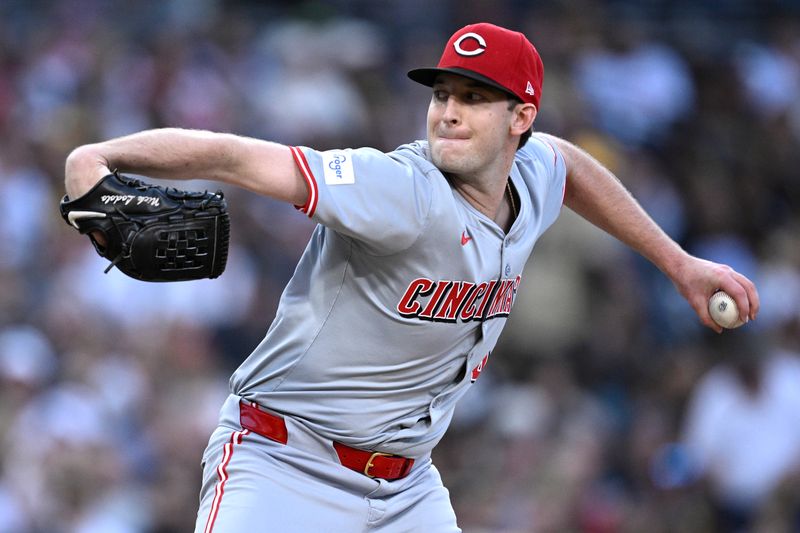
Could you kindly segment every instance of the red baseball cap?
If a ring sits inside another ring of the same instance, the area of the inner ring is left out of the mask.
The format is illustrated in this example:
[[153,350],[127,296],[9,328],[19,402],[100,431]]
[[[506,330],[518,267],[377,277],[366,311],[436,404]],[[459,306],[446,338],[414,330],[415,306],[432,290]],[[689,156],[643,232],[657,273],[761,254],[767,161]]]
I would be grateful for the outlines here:
[[521,33],[487,23],[478,23],[463,27],[451,36],[436,68],[420,68],[409,71],[408,75],[412,80],[427,86],[433,86],[436,76],[441,73],[453,73],[476,80],[511,94],[524,102],[534,104],[538,110],[544,71],[542,60],[532,43]]

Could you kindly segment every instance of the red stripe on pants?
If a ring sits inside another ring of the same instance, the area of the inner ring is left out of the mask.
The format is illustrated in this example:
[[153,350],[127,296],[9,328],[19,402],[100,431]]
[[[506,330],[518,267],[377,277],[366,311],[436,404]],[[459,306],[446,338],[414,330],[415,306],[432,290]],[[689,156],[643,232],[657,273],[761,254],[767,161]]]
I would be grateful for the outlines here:
[[233,432],[229,441],[225,443],[223,456],[221,461],[217,468],[218,480],[215,489],[215,494],[207,522],[203,533],[211,533],[219,510],[224,492],[225,484],[228,478],[227,468],[233,455],[235,445],[241,445],[243,436],[249,434],[249,430],[245,430]]

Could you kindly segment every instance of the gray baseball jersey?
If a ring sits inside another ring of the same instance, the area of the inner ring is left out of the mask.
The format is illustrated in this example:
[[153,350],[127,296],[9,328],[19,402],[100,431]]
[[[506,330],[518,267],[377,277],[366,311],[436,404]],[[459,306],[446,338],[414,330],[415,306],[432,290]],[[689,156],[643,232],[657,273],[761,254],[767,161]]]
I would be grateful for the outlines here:
[[519,214],[508,234],[464,199],[430,161],[426,141],[404,145],[389,154],[367,148],[320,152],[304,147],[291,150],[309,186],[309,200],[299,209],[319,223],[280,301],[277,315],[263,341],[231,376],[232,392],[290,417],[321,436],[359,448],[415,457],[426,455],[442,437],[450,421],[456,403],[482,371],[510,313],[525,265],[539,236],[556,220],[563,202],[566,170],[560,151],[536,134],[518,151],[509,177],[520,198]]

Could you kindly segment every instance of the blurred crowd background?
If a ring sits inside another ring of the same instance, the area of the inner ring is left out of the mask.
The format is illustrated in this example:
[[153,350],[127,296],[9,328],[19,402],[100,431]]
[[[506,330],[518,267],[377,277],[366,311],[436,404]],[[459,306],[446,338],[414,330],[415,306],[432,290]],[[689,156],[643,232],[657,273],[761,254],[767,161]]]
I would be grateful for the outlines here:
[[[692,253],[731,265],[758,283],[763,307],[758,321],[719,336],[706,331],[666,278],[642,259],[567,211],[536,248],[507,329],[480,380],[460,405],[451,430],[434,454],[465,533],[614,532],[800,532],[800,3],[790,0],[375,0],[339,0],[308,2],[196,0],[5,0],[0,3],[0,533],[165,533],[192,530],[200,484],[200,458],[227,390],[227,377],[266,333],[282,289],[313,227],[293,208],[229,188],[233,241],[228,270],[219,280],[172,284],[141,284],[105,267],[86,239],[66,226],[58,214],[65,156],[78,145],[153,127],[172,126],[220,130],[319,148],[371,146],[386,150],[423,136],[429,90],[406,79],[408,68],[435,64],[448,35],[466,23],[486,20],[525,32],[543,56],[546,75],[537,128],[577,142],[614,171],[669,234]],[[182,186],[215,188],[202,180]]]

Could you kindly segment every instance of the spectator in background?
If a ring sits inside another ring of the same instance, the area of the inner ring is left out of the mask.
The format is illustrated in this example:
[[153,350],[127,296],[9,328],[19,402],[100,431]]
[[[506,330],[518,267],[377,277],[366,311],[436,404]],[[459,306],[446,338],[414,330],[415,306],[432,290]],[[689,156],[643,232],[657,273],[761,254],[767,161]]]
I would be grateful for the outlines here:
[[575,84],[586,101],[598,127],[624,143],[638,145],[661,142],[672,125],[692,111],[694,103],[694,88],[689,69],[683,58],[667,45],[646,39],[644,25],[614,20],[614,30],[608,34],[607,46],[592,47],[584,51],[577,57],[574,75]]
[[[763,337],[747,330],[728,331],[712,345],[720,361],[700,381],[692,395],[685,425],[685,444],[690,457],[707,483],[717,514],[719,531],[732,532],[749,532],[762,520],[766,520],[767,506],[780,488],[789,481],[800,482],[800,354],[776,349]],[[793,528],[800,527],[800,500],[794,500],[793,519]]]

